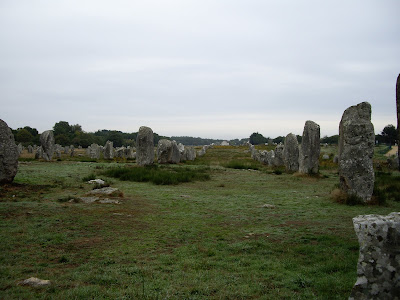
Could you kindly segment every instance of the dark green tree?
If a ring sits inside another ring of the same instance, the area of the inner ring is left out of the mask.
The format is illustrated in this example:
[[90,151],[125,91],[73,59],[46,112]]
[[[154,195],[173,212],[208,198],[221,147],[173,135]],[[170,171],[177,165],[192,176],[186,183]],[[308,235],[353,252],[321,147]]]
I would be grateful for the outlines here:
[[386,144],[394,145],[397,139],[397,131],[394,125],[390,124],[386,126],[385,126],[381,133],[382,136]]
[[257,132],[253,133],[252,133],[249,139],[249,142],[253,145],[265,144],[268,140],[267,138],[266,138],[261,134]]
[[27,144],[32,143],[33,143],[34,137],[27,129],[23,128],[22,129],[18,129],[16,134],[15,137],[16,142],[21,143]]
[[61,134],[68,134],[72,133],[71,127],[68,122],[64,121],[61,121],[57,123],[53,126],[53,132],[54,136]]

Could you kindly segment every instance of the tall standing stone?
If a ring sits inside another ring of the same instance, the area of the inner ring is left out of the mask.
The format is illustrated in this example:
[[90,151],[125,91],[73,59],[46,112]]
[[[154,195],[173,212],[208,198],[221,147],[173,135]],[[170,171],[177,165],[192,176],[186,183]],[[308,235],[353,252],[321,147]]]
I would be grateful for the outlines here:
[[11,130],[8,126],[7,123],[0,119],[0,183],[11,183],[17,173],[18,167],[18,159],[19,155],[17,146],[15,143],[14,137]]
[[286,137],[284,143],[283,159],[284,161],[286,170],[290,172],[297,172],[299,169],[299,146],[296,135],[289,133]]
[[98,159],[100,158],[100,154],[101,150],[98,144],[93,143],[93,144],[90,145],[89,155],[91,159]]
[[354,228],[360,245],[357,269],[357,280],[354,286],[349,299],[400,299],[400,212],[393,212],[386,216],[374,215],[363,215],[353,218]]
[[172,152],[171,156],[170,163],[176,164],[180,162],[180,158],[181,156],[178,145],[174,139],[172,142]]
[[400,130],[400,73],[397,78],[396,87],[396,98],[397,116],[397,130],[398,136],[397,143],[399,148],[398,149],[398,158],[399,172],[400,170]]
[[152,165],[154,162],[154,137],[152,129],[148,127],[144,126],[142,126],[139,130],[136,141],[137,154],[136,159],[137,164],[140,166]]
[[308,120],[305,124],[302,137],[302,142],[299,151],[299,172],[305,174],[317,174],[319,170],[320,141],[320,126],[316,123],[312,121]]
[[339,169],[340,185],[342,190],[349,195],[355,195],[363,201],[368,203],[371,199],[374,186],[373,153],[374,153],[375,136],[374,127],[371,121],[371,105],[366,101],[350,107],[344,111],[339,127],[339,148],[338,152],[339,158]]
[[104,147],[104,159],[108,160],[112,160],[114,157],[114,153],[113,142],[111,141],[107,141]]
[[40,141],[42,146],[43,152],[42,154],[44,159],[47,161],[51,161],[53,155],[55,150],[55,142],[54,135],[52,130],[46,130],[48,131],[44,131],[40,136]]
[[284,166],[283,154],[284,152],[284,145],[283,145],[280,144],[275,147],[274,154],[273,165],[276,166]]

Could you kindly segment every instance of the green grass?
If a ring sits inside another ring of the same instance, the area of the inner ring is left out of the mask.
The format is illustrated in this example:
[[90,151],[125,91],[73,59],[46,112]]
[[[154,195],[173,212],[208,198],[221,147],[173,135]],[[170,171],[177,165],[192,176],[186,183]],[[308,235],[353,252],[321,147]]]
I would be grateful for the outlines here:
[[260,164],[252,160],[246,161],[233,160],[223,165],[223,166],[227,168],[238,169],[248,169],[259,170],[260,168]]
[[396,172],[395,175],[391,172],[375,172],[375,179],[374,194],[377,198],[378,203],[383,204],[388,200],[392,200],[400,202],[400,177]]
[[156,165],[153,166],[143,167],[120,168],[122,167],[109,169],[103,173],[105,176],[117,178],[124,181],[145,182],[151,182],[157,185],[175,185],[181,183],[194,181],[199,180],[205,181],[210,179],[210,175],[206,172],[210,169],[208,168],[198,168],[194,169],[177,167],[178,168],[161,168]]
[[[176,185],[156,185],[149,182],[136,182],[114,179],[110,186],[119,188],[124,194],[120,205],[72,203],[68,200],[86,194],[93,187],[81,180],[86,176],[94,174],[96,178],[111,181],[101,172],[117,169],[136,169],[132,163],[100,162],[21,162],[14,184],[0,186],[0,299],[275,299],[347,299],[357,276],[358,243],[352,224],[352,218],[361,214],[385,214],[400,210],[400,202],[389,198],[384,206],[346,206],[332,201],[330,193],[339,181],[336,169],[321,170],[321,177],[297,176],[283,172],[277,176],[260,164],[260,170],[223,168],[231,161],[247,161],[251,155],[245,147],[211,149],[191,165],[159,167],[159,171],[208,169],[204,173],[210,175],[211,180],[187,182]],[[30,276],[53,281],[50,287],[34,289],[16,284]],[[265,208],[263,204],[272,204],[276,208]],[[390,177],[398,178],[399,172],[393,172]]]

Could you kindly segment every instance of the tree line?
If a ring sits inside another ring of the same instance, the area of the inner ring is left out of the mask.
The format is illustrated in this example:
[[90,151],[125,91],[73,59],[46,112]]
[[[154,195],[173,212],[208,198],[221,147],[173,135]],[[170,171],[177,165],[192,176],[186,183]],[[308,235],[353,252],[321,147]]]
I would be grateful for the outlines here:
[[[65,121],[59,121],[53,127],[53,131],[55,139],[55,143],[65,146],[71,145],[78,146],[87,147],[94,143],[101,145],[105,144],[107,140],[112,141],[115,147],[128,146],[135,146],[137,132],[125,133],[120,131],[103,129],[95,132],[85,132],[80,124],[71,125]],[[25,146],[30,145],[40,145],[40,135],[37,129],[27,126],[12,130],[17,143],[21,143]],[[185,145],[191,145],[196,146],[221,143],[224,140],[218,139],[209,139],[197,137],[193,137],[185,136],[181,137],[175,136],[169,137],[161,136],[154,132],[154,143],[157,144],[159,140],[164,138],[176,141]],[[229,140],[230,145],[241,145],[249,141],[253,145],[269,143],[284,143],[285,136],[279,136],[275,138],[265,137],[260,133],[254,132],[247,138]],[[395,145],[397,137],[397,131],[394,125],[389,124],[382,130],[381,134],[376,135],[376,141],[380,143]],[[321,138],[321,143],[333,144],[337,144],[339,139],[339,135],[334,135],[329,137],[325,136]],[[302,136],[297,135],[298,142],[301,143]]]

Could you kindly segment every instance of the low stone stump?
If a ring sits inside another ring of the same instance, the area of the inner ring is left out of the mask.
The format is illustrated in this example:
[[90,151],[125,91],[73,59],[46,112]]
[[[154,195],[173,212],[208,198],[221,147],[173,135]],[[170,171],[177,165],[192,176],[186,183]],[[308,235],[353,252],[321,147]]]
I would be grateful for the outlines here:
[[400,212],[393,212],[386,216],[376,215],[361,215],[353,218],[354,229],[357,235],[360,246],[360,251],[357,269],[357,281],[354,286],[349,299],[400,299]]

